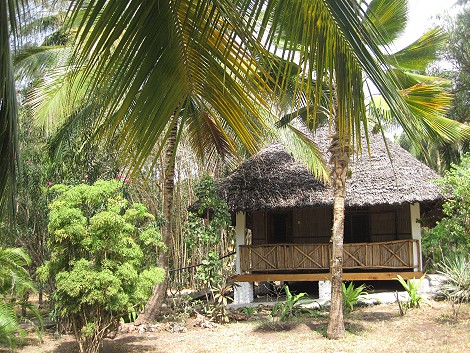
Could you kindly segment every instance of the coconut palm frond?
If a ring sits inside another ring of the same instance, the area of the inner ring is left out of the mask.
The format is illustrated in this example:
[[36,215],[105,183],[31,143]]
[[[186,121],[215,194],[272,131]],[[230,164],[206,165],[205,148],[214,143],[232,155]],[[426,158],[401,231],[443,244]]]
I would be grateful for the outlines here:
[[[113,93],[102,98],[107,109],[105,119],[110,131],[120,128],[120,141],[126,149],[135,151],[133,156],[134,166],[138,169],[157,142],[164,138],[168,124],[177,112],[181,111],[190,97],[204,101],[240,137],[240,141],[252,152],[257,150],[257,141],[261,140],[265,125],[259,107],[265,105],[262,91],[267,92],[254,57],[247,48],[243,37],[237,34],[236,29],[239,24],[226,14],[236,11],[231,8],[232,2],[198,4],[192,1],[182,1],[174,3],[151,3],[142,8],[140,1],[118,1],[110,2],[90,1],[88,7],[89,11],[81,24],[80,37],[82,41],[77,50],[78,63],[86,63],[92,86],[98,85]],[[147,148],[133,149],[138,145]],[[83,4],[78,1],[76,9]],[[92,72],[91,67],[99,68]]]
[[414,42],[403,49],[391,55],[387,56],[387,61],[393,66],[397,66],[403,70],[411,70],[423,72],[431,62],[437,60],[438,56],[439,50],[443,48],[446,42],[448,35],[440,28],[434,28],[424,34]]
[[405,30],[408,19],[408,0],[372,0],[368,5],[366,13],[371,23],[386,41],[387,44],[391,44]]
[[16,178],[16,166],[18,161],[17,138],[17,112],[16,91],[13,70],[10,46],[10,33],[17,34],[17,21],[20,11],[21,1],[1,1],[0,4],[0,210],[3,215],[13,215],[14,203],[14,194]]
[[310,172],[319,180],[326,183],[330,183],[330,176],[328,164],[322,151],[315,142],[315,138],[309,133],[306,127],[297,127],[291,123],[282,128],[277,130],[277,140],[283,144],[287,152],[291,154],[295,160],[303,163]]
[[398,69],[393,69],[395,75],[400,83],[401,87],[405,89],[411,87],[415,85],[422,84],[434,85],[450,91],[452,82],[450,79],[439,77],[431,76],[427,75],[417,74],[413,72],[405,71]]
[[16,52],[13,59],[15,70],[15,75],[16,79],[22,79],[26,77],[34,78],[35,77],[40,77],[52,67],[56,65],[60,62],[60,58],[64,55],[64,47],[60,46],[41,46],[39,47],[23,47]]

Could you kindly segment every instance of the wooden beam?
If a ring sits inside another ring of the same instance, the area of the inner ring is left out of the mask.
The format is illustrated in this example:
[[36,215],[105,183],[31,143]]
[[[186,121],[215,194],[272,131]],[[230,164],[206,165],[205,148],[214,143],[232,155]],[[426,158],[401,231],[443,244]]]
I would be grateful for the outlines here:
[[[278,281],[314,281],[331,280],[331,273],[316,273],[294,274],[264,273],[260,273],[258,274],[253,274],[237,275],[232,278],[236,282],[255,282]],[[343,273],[343,280],[348,281],[356,281],[361,280],[365,281],[378,280],[395,280],[398,273],[405,279],[419,278],[424,274],[421,272],[365,272],[363,273]]]

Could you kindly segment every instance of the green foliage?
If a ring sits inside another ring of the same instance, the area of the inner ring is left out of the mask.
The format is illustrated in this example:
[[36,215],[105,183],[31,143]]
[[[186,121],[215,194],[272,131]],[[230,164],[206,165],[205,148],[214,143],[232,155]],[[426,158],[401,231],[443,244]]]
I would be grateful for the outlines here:
[[220,241],[222,230],[227,230],[231,223],[231,219],[226,202],[219,194],[218,186],[214,179],[206,175],[200,181],[195,188],[195,194],[199,202],[199,207],[197,213],[190,213],[188,219],[185,229],[185,241],[190,248],[197,246],[204,245],[209,246],[218,244]]
[[359,300],[359,296],[363,295],[367,295],[368,293],[363,290],[366,288],[366,285],[364,284],[359,285],[361,286],[355,287],[353,282],[350,282],[347,288],[344,282],[342,284],[342,292],[343,306],[344,310],[348,311],[352,311],[354,310],[354,306],[357,304]]
[[216,322],[221,323],[228,323],[230,318],[229,319],[228,311],[227,307],[230,301],[234,301],[231,295],[233,292],[235,284],[230,282],[226,280],[224,284],[218,287],[214,292],[214,297],[215,305],[212,311],[212,317]]
[[216,227],[225,227],[230,224],[230,214],[226,203],[219,194],[219,187],[215,180],[209,176],[205,175],[195,188],[195,194],[200,202],[198,213],[200,215],[205,215],[209,216],[209,213],[213,213],[210,218],[212,223],[211,226]]
[[249,306],[241,309],[241,312],[246,315],[250,317],[254,315],[259,309],[259,308],[253,306]]
[[446,257],[439,265],[439,273],[445,276],[445,280],[441,288],[441,293],[451,302],[453,310],[454,318],[458,319],[460,307],[463,302],[470,302],[470,261],[468,257],[461,254],[462,255]]
[[397,274],[397,279],[406,291],[409,297],[407,303],[407,308],[419,308],[421,302],[425,300],[425,298],[419,294],[419,290],[422,283],[425,277],[424,274],[419,280],[415,279],[411,279],[407,280],[403,279],[403,277]]
[[449,113],[450,117],[455,120],[465,122],[469,122],[470,112],[470,108],[468,103],[470,99],[470,94],[469,90],[470,84],[470,34],[468,30],[470,23],[470,8],[464,7],[458,15],[452,19],[449,27],[450,37],[447,44],[446,59],[450,60],[454,65],[455,70],[451,73],[454,83],[454,103]]
[[445,202],[443,206],[443,211],[444,217],[433,229],[426,231],[423,235],[423,247],[424,255],[432,259],[434,263],[438,263],[450,254],[463,255],[470,253],[470,224],[468,221],[470,218],[470,153],[464,156],[460,165],[452,165],[452,167],[439,182],[445,192],[453,196]]
[[[289,319],[302,312],[301,304],[302,304],[301,300],[307,297],[307,293],[303,292],[295,295],[290,292],[289,286],[285,284],[284,289],[286,296],[285,301],[280,301],[275,304],[272,309],[271,314],[274,317],[279,317],[281,321],[286,321]],[[303,305],[309,302],[304,300]]]
[[196,214],[191,212],[184,227],[185,241],[188,249],[199,249],[203,252],[208,255],[201,260],[201,266],[198,266],[195,277],[205,286],[213,288],[221,284],[225,271],[230,268],[220,258],[225,255],[220,252],[221,247],[219,242],[223,241],[233,243],[233,232],[230,226],[231,220],[230,213],[226,201],[222,199],[219,193],[218,186],[214,179],[208,176],[204,176],[194,189],[199,202],[199,208]]
[[48,244],[51,252],[51,258],[38,270],[41,280],[54,279],[55,289],[53,296],[54,313],[57,320],[66,320],[71,323],[81,352],[95,352],[106,335],[115,331],[122,316],[132,314],[145,303],[151,294],[154,284],[164,281],[164,270],[151,266],[162,247],[161,235],[157,232],[154,223],[154,218],[143,205],[138,203],[132,204],[123,197],[123,183],[117,180],[105,181],[100,180],[91,185],[80,184],[73,187],[54,185],[50,190],[58,195],[50,205],[49,238]]
[[[21,299],[26,292],[34,290],[34,285],[28,272],[27,267],[31,262],[29,257],[21,248],[4,248],[0,247],[0,345],[5,344],[11,348],[15,347],[18,334],[23,334],[24,332],[19,325],[19,319],[16,313],[15,308],[21,304]],[[39,320],[42,323],[39,312],[30,306],[26,306],[33,309],[33,313]]]
[[218,255],[213,252],[210,252],[207,259],[202,260],[202,265],[198,267],[195,277],[210,288],[212,288],[218,284],[222,279],[222,275],[221,271],[222,267],[222,262],[219,258]]

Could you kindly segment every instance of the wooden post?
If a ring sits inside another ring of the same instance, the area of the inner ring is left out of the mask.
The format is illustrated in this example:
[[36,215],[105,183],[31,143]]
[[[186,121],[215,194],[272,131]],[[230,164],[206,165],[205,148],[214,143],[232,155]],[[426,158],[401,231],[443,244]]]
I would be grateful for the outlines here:
[[420,205],[417,201],[416,203],[410,205],[411,230],[412,239],[417,240],[417,241],[413,247],[413,261],[414,271],[421,271],[422,267],[421,252],[421,224],[419,223],[420,217]]

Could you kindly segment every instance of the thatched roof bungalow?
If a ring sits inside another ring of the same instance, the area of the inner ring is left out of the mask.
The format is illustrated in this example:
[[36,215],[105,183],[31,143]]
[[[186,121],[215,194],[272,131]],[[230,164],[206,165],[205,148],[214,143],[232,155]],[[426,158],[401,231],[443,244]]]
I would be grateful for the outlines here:
[[[297,162],[280,144],[272,144],[244,162],[220,183],[222,193],[232,211],[236,213],[238,281],[255,282],[269,280],[319,280],[328,278],[333,194],[331,186],[316,179],[302,164]],[[350,164],[350,173],[347,181],[344,261],[345,279],[393,279],[398,273],[407,278],[418,276],[421,272],[420,219],[422,206],[431,204],[443,199],[443,194],[434,182],[438,175],[399,146],[389,141],[385,143],[380,135],[370,134],[370,155],[364,142],[363,154],[355,154]],[[321,149],[326,151],[329,140],[324,130],[315,137]]]

